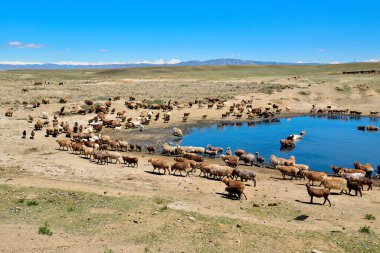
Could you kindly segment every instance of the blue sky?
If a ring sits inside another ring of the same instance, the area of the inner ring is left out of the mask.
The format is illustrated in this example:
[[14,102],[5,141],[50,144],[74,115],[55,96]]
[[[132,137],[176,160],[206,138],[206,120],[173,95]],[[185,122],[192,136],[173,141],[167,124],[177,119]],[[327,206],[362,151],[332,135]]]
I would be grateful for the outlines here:
[[267,61],[296,62],[343,62],[380,60],[380,1],[326,0],[261,1],[223,0],[202,0],[125,1],[117,0],[100,1],[94,0],[59,0],[22,0],[14,1],[6,0],[0,2],[0,62],[110,62],[171,61],[202,60],[218,58],[236,58]]

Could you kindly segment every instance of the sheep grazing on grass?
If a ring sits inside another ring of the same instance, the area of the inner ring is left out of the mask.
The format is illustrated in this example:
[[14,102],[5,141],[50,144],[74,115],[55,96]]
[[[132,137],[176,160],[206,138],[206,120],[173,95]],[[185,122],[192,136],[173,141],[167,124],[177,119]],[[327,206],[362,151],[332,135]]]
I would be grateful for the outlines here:
[[227,178],[223,178],[222,182],[226,184],[227,187],[225,189],[226,192],[228,192],[229,197],[238,198],[239,200],[241,199],[241,195],[244,195],[245,199],[247,199],[246,194],[245,196],[244,190],[245,186],[244,183]]
[[276,167],[278,165],[289,166],[293,166],[296,162],[295,158],[296,157],[292,156],[288,159],[277,157],[275,155],[271,155],[270,158],[270,164],[274,167]]
[[138,158],[136,157],[132,157],[123,155],[122,157],[124,164],[125,164],[129,167],[138,167]]
[[256,187],[256,173],[254,171],[248,170],[234,169],[232,174],[232,178],[237,179],[241,179],[239,180],[249,182],[247,181],[252,180],[254,183],[254,187]]
[[180,174],[182,177],[182,172],[185,172],[185,177],[188,176],[190,177],[190,172],[193,170],[188,162],[175,162],[175,163],[171,165],[171,170],[173,175],[175,175],[175,174],[178,170]]
[[166,161],[159,158],[151,158],[147,161],[152,164],[153,168],[153,173],[157,168],[159,174],[161,170],[161,168],[164,172],[165,175],[167,170],[170,174],[170,166],[169,162]]
[[254,155],[250,153],[245,153],[247,154],[242,154],[240,157],[240,158],[245,164],[246,165],[250,165],[252,166],[255,160],[255,156]]
[[373,171],[374,173],[374,168],[369,163],[365,164],[361,164],[360,162],[356,162],[352,165],[354,165],[355,169],[359,169],[364,171],[366,172],[366,176],[367,178],[371,178],[372,176]]
[[277,168],[281,173],[283,177],[284,180],[286,175],[291,177],[290,179],[292,180],[294,176],[297,180],[299,173],[299,169],[297,167],[291,166],[284,166],[278,165],[280,166],[276,166],[276,170]]
[[331,190],[333,189],[342,191],[339,193],[341,194],[343,193],[343,190],[346,194],[348,191],[347,185],[347,181],[343,178],[333,177],[325,177],[324,179],[323,177],[321,184],[327,189]]
[[[59,147],[60,150],[61,148],[61,146],[64,151],[66,147],[67,150],[69,150],[71,142],[71,140],[69,139],[59,139],[55,141],[58,143]],[[26,133],[25,134],[26,136]]]
[[355,191],[355,195],[356,197],[358,192],[360,193],[360,197],[362,197],[361,187],[362,189],[362,187],[360,183],[356,181],[350,180],[352,179],[347,179],[347,186],[349,191],[348,192],[349,195],[351,195],[351,190],[354,190]]
[[330,190],[328,189],[319,189],[311,187],[309,183],[306,184],[306,185],[308,193],[311,198],[310,203],[313,204],[313,197],[321,198],[323,197],[324,199],[323,206],[327,200],[328,202],[331,207],[331,203],[328,197],[330,194]]
[[320,186],[322,184],[322,180],[327,177],[327,174],[322,172],[312,171],[302,171],[300,174],[301,177],[305,179],[306,177],[309,180],[308,183],[313,183],[310,185],[314,185],[314,182],[317,181],[321,182]]

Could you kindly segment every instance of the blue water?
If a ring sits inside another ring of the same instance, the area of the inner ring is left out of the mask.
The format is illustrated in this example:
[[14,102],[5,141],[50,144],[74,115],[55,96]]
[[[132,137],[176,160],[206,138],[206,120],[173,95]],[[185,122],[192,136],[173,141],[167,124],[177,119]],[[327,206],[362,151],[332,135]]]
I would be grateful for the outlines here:
[[[375,169],[380,162],[380,132],[364,132],[356,130],[358,125],[379,125],[380,121],[375,118],[369,118],[365,117],[357,118],[344,117],[334,118],[323,117],[301,116],[303,117],[282,118],[274,122],[243,123],[240,125],[213,125],[209,127],[191,129],[189,134],[185,135],[182,140],[181,145],[186,145],[201,146],[205,147],[209,144],[216,146],[225,148],[229,147],[234,151],[239,148],[252,153],[258,151],[260,155],[265,157],[267,164],[271,154],[282,157],[288,157],[292,155],[296,156],[296,163],[307,164],[312,170],[325,171],[330,172],[329,164],[331,165],[353,168],[353,162],[358,161],[362,163],[370,163]],[[305,129],[307,133],[296,145],[296,148],[290,151],[281,151],[279,140],[284,139],[291,134],[298,134]]]

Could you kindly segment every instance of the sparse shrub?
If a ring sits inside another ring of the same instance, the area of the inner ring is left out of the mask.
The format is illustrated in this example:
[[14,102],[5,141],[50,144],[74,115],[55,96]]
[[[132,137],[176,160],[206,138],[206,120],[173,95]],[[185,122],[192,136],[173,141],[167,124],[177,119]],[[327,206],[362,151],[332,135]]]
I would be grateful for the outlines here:
[[24,198],[21,198],[17,200],[17,203],[22,204],[26,201],[25,200]]
[[44,224],[44,226],[39,227],[38,233],[44,235],[52,236],[53,232],[50,229],[46,221]]
[[75,207],[71,207],[67,208],[68,213],[69,212],[71,212],[75,211]]
[[105,247],[104,253],[114,253],[114,251],[112,249],[106,248]]
[[374,215],[370,214],[365,214],[364,217],[365,219],[370,220],[372,221],[376,219],[376,217]]
[[359,232],[369,234],[371,233],[371,229],[370,226],[363,226],[365,227],[361,227],[359,230]]
[[31,200],[27,202],[27,206],[37,206],[39,204],[38,201],[34,200]]
[[165,211],[169,208],[167,207],[169,206],[165,205],[158,210],[160,211]]

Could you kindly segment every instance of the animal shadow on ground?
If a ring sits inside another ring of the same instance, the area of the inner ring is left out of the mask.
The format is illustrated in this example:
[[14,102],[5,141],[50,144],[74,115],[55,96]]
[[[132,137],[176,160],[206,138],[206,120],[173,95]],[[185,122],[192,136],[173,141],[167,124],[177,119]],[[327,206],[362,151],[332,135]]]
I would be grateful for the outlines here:
[[294,201],[305,204],[314,205],[321,205],[322,207],[323,203],[315,203],[317,202],[310,203],[310,201],[306,201],[296,200]]
[[[165,174],[157,172],[149,171],[143,171],[146,173],[154,175],[164,176]],[[168,175],[167,173],[166,175]]]
[[221,192],[217,193],[219,192],[216,193],[217,195],[221,195],[222,198],[234,200],[239,200],[238,197],[234,196],[231,196],[226,193],[219,193]]

